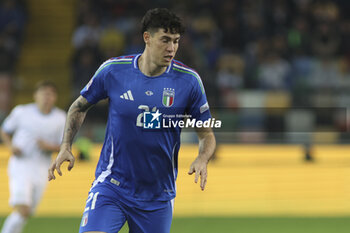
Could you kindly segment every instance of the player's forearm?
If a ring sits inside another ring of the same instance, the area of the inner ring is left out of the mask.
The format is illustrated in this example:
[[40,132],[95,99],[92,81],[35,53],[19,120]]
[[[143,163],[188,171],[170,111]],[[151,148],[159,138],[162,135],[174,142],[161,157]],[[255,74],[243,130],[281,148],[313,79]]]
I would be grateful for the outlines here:
[[61,147],[69,148],[70,149],[71,147],[75,136],[79,130],[85,118],[86,113],[82,113],[71,107],[69,111],[68,112],[65,126],[63,139],[62,142]]
[[209,161],[213,155],[216,147],[216,142],[214,134],[211,129],[204,129],[197,132],[199,140],[199,153],[197,159],[207,162],[209,162]]
[[61,146],[61,148],[69,149],[70,151],[75,136],[79,130],[85,118],[86,114],[88,110],[92,105],[88,103],[86,99],[80,96],[71,106],[67,114],[67,117],[65,125],[64,134]]
[[2,130],[1,131],[1,138],[5,145],[10,148],[12,147],[12,139],[11,135],[10,135]]

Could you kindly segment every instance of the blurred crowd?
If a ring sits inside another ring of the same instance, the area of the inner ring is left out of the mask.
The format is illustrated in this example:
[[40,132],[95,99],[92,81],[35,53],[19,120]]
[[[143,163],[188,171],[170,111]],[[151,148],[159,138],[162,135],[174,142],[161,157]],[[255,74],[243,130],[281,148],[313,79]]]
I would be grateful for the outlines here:
[[11,98],[12,82],[16,65],[20,52],[21,44],[26,23],[27,19],[27,14],[26,5],[24,0],[1,0],[0,3],[0,122],[9,111],[10,109]]

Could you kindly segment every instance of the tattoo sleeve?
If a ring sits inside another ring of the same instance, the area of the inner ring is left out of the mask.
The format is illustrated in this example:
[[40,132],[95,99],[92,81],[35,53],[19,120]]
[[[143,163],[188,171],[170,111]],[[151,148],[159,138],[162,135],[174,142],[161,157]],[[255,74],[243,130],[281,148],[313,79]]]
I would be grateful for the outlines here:
[[71,148],[73,141],[74,138],[76,134],[80,128],[85,118],[87,112],[93,105],[88,102],[84,97],[80,96],[73,103],[70,107],[68,111],[65,126],[63,138],[62,143],[62,145],[67,146]]

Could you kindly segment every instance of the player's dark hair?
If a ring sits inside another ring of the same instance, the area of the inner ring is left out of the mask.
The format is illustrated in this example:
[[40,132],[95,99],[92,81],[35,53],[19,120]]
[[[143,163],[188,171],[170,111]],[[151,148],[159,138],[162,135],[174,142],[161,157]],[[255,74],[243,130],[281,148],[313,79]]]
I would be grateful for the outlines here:
[[58,89],[55,83],[51,81],[45,80],[38,82],[35,87],[35,92],[42,88],[50,87],[51,88],[57,93],[58,91]]
[[169,31],[170,33],[175,34],[177,33],[182,34],[184,33],[185,29],[179,17],[169,10],[165,8],[157,8],[149,10],[148,10],[144,16],[141,22],[142,24],[142,35],[145,31],[149,31],[153,32],[157,29],[162,28],[167,32]]

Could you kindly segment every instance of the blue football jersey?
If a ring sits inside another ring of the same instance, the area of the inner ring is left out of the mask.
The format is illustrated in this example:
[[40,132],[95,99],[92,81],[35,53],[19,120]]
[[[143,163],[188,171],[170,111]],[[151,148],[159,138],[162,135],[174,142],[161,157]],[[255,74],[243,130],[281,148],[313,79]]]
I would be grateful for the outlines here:
[[176,194],[176,185],[178,153],[180,145],[180,139],[181,127],[155,129],[151,130],[143,128],[144,118],[144,112],[158,112],[165,116],[189,114],[193,119],[205,121],[211,117],[203,85],[199,76],[194,70],[177,61],[173,60],[165,72],[157,77],[148,77],[139,70],[137,61],[141,54],[126,56],[111,59],[102,64],[91,80],[81,92],[82,96],[86,98],[88,102],[93,104],[103,99],[109,98],[109,111],[105,139],[97,166],[93,186],[103,182],[111,185],[117,193],[129,202],[135,203],[148,201],[167,201],[173,199]]

